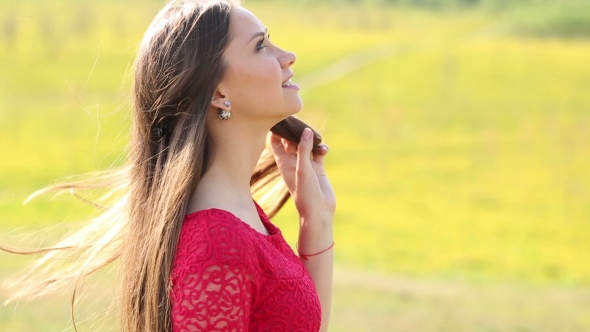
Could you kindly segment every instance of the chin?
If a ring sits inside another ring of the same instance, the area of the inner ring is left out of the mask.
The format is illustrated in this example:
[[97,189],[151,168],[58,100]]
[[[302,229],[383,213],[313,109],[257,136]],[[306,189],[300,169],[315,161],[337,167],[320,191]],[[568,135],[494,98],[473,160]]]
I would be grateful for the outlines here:
[[287,103],[285,103],[283,107],[280,108],[276,114],[277,118],[276,117],[277,122],[282,120],[288,117],[289,116],[294,115],[298,113],[302,110],[303,106],[303,102],[299,96],[296,100],[291,100]]
[[298,113],[302,110],[303,106],[303,102],[301,98],[298,95],[297,101],[293,103],[292,108],[291,106],[291,110],[292,112],[288,115],[292,115]]

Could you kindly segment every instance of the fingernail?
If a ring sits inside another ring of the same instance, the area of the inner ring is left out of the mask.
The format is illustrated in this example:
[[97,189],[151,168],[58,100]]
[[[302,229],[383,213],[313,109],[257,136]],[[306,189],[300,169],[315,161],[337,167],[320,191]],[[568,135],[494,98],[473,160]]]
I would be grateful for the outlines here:
[[312,133],[311,129],[307,128],[305,128],[303,132],[302,139],[305,140],[310,140],[312,137]]

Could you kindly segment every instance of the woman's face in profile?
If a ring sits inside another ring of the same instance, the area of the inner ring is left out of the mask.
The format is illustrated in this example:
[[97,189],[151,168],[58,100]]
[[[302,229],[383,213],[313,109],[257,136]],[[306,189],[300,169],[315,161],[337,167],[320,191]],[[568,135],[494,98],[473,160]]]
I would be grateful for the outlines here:
[[265,27],[252,13],[242,7],[235,7],[231,13],[230,34],[231,40],[223,56],[228,69],[218,89],[232,104],[232,113],[238,117],[246,116],[257,120],[266,118],[278,121],[299,111],[302,107],[302,101],[298,93],[299,87],[295,84],[290,84],[289,80],[293,73],[290,67],[295,61],[296,57],[294,53],[284,51],[271,43]]

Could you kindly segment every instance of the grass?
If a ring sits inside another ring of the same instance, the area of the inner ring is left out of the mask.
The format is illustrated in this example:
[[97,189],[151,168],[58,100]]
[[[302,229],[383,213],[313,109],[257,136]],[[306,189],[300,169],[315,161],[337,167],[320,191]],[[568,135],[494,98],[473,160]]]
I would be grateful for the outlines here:
[[[464,274],[466,268],[472,276],[526,279],[537,283],[550,281],[588,283],[588,272],[582,262],[588,251],[582,240],[588,236],[588,190],[590,183],[584,166],[588,161],[588,145],[587,98],[588,70],[579,52],[589,52],[588,45],[504,39],[472,42],[435,51],[406,54],[381,63],[317,91],[317,110],[339,109],[335,101],[320,98],[327,93],[343,96],[341,102],[353,106],[342,112],[330,111],[330,121],[338,125],[326,126],[326,134],[334,141],[333,150],[342,153],[341,159],[336,160],[334,174],[343,178],[351,174],[361,175],[340,183],[344,193],[340,211],[346,210],[342,222],[349,222],[350,247],[344,256],[358,264],[390,271],[424,274]],[[368,243],[382,243],[365,251],[360,251],[351,243],[363,235]],[[365,218],[372,221],[382,217],[387,220],[357,228],[352,226]],[[357,83],[369,82],[377,77],[384,90]],[[352,165],[344,161],[354,155],[356,160]]]
[[[392,45],[397,51],[390,58],[379,60],[313,89],[301,88],[306,108],[300,115],[322,130],[331,149],[326,165],[340,201],[336,221],[337,265],[344,268],[337,275],[332,331],[584,331],[590,327],[589,303],[585,300],[590,280],[589,252],[590,208],[589,134],[590,43],[586,40],[541,39],[489,33],[497,18],[481,12],[439,13],[359,6],[283,7],[266,3],[246,3],[267,25],[275,43],[298,54],[295,81],[331,65],[339,59],[355,52],[370,52],[380,45]],[[71,197],[43,198],[24,207],[20,204],[30,192],[62,177],[119,165],[123,157],[128,125],[130,70],[138,40],[160,4],[156,2],[128,3],[105,1],[89,4],[61,1],[56,4],[0,1],[0,19],[3,23],[0,38],[0,140],[4,157],[0,163],[0,240],[15,243],[22,233],[36,232],[24,242],[42,242],[59,235],[92,211]],[[22,331],[29,330],[61,331],[68,323],[68,298],[66,294],[55,299],[0,308],[0,330]],[[295,210],[289,206],[275,218],[291,244],[296,240]],[[0,253],[0,279],[23,267],[22,260]],[[91,314],[104,306],[91,300],[85,308]],[[103,282],[89,294],[102,293]],[[58,224],[51,233],[38,230]],[[360,272],[363,282],[349,280]]]

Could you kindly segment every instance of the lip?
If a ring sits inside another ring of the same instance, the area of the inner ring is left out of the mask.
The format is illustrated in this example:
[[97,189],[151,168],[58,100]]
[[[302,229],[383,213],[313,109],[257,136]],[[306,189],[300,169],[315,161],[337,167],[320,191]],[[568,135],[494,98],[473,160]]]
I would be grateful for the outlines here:
[[299,88],[298,84],[294,83],[292,83],[288,85],[285,86],[285,85],[294,75],[295,74],[291,74],[282,84],[282,88],[286,89],[290,89],[299,90]]
[[292,89],[299,90],[299,86],[296,84],[292,84],[287,86],[282,86],[282,88],[287,89]]
[[292,74],[286,78],[287,79],[283,81],[282,84],[283,85],[289,81],[294,75]]

